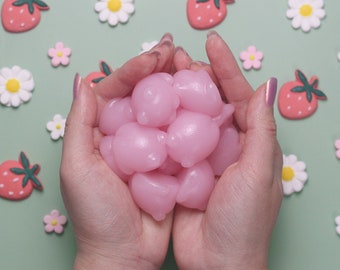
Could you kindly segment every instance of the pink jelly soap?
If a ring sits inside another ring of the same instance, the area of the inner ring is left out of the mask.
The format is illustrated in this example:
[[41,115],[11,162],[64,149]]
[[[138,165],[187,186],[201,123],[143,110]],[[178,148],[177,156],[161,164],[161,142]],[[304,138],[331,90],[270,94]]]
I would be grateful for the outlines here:
[[165,73],[156,73],[149,76],[137,83],[130,96],[113,99],[106,104],[100,116],[99,129],[104,135],[100,143],[100,151],[103,158],[116,175],[128,184],[132,196],[136,204],[144,211],[148,213],[156,220],[163,220],[173,209],[177,203],[185,207],[204,211],[208,204],[210,195],[215,185],[216,180],[230,165],[238,160],[241,150],[238,131],[232,124],[234,109],[233,105],[224,103],[216,86],[205,71],[198,71],[182,70],[172,75]]

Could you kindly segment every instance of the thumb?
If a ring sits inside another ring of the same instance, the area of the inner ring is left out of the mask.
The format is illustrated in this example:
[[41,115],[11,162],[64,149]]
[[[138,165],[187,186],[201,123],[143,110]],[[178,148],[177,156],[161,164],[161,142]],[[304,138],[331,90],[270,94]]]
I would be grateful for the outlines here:
[[[96,97],[93,91],[81,77],[77,74],[74,80],[74,94],[71,109],[67,118],[66,123],[65,132],[63,140],[62,161],[62,170],[64,165],[68,168],[75,168],[74,166],[81,168],[85,164],[79,164],[87,159],[81,157],[89,157],[93,156],[94,148],[93,128],[94,128],[96,122],[97,104]],[[73,164],[75,160],[78,164]]]
[[[252,172],[253,179],[258,179],[261,181],[267,181],[270,185],[274,178],[278,177],[279,172],[281,175],[282,156],[280,148],[277,141],[276,132],[276,125],[274,115],[273,107],[277,90],[277,78],[271,78],[264,84],[258,88],[249,102],[247,113],[247,126],[245,140],[241,161],[244,171]],[[267,165],[268,169],[265,168]]]

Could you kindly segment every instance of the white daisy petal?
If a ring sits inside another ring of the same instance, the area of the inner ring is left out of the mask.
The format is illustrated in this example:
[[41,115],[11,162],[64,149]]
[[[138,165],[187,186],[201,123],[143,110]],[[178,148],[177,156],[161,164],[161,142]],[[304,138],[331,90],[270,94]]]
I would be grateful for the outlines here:
[[18,66],[13,66],[12,69],[12,76],[16,78],[19,77],[20,74],[23,70]]
[[314,0],[313,6],[315,7],[313,8],[320,9],[324,6],[324,4],[323,0]]
[[17,107],[21,104],[21,100],[18,94],[14,95],[13,94],[11,98],[10,99],[10,103],[13,107]]
[[107,21],[109,18],[111,14],[108,9],[105,9],[101,11],[99,15],[99,20],[103,22]]
[[107,21],[109,25],[114,26],[115,26],[119,23],[126,23],[129,19],[130,15],[135,12],[135,7],[133,3],[135,1],[131,0],[121,0],[120,2],[121,6],[115,6],[115,2],[113,6],[108,2],[112,0],[100,0],[102,1],[96,3],[94,7],[95,11],[99,13],[99,20],[103,22]]
[[12,72],[10,68],[5,67],[1,69],[0,72],[1,76],[7,81],[9,79],[13,77]]
[[101,2],[97,2],[95,5],[95,11],[99,12],[105,9],[107,9],[107,1],[103,2],[105,1]]
[[340,226],[337,226],[336,229],[337,234],[339,234],[340,236]]
[[108,21],[109,25],[114,26],[116,26],[118,23],[119,22],[118,17],[116,13],[111,13],[108,19]]
[[301,23],[302,19],[300,16],[295,16],[297,17],[294,17],[291,23],[292,25],[292,27],[296,29],[300,27],[302,22]]
[[123,11],[129,14],[130,14],[134,13],[135,9],[134,5],[129,3],[125,3],[127,4],[123,4],[122,9]]
[[33,80],[27,80],[29,81],[25,81],[21,82],[21,87],[23,90],[30,91],[34,90],[35,85]]
[[8,104],[10,100],[10,96],[8,92],[7,91],[3,93],[0,98],[0,103],[4,105],[7,105]]
[[34,88],[34,81],[31,72],[18,66],[14,66],[11,68],[5,67],[0,70],[0,103],[4,105],[9,106],[17,107],[24,102],[29,101],[32,96],[31,92]]
[[335,223],[338,225],[340,225],[340,216],[337,216],[335,219]]
[[118,13],[118,18],[119,22],[126,23],[128,21],[129,17],[127,13],[121,11],[119,12]]
[[296,28],[301,28],[301,30],[305,32],[309,32],[312,28],[315,29],[320,27],[321,23],[320,19],[322,19],[327,15],[323,7],[324,5],[324,0],[289,0],[288,3],[289,8],[286,12],[286,17],[292,20],[291,24],[293,28],[298,29]]
[[304,162],[298,160],[296,155],[288,155],[290,156],[283,155],[283,163],[282,180],[283,190],[285,195],[289,195],[295,192],[299,192],[303,189],[304,185],[308,178],[308,174],[305,171],[306,166]]
[[289,183],[284,183],[283,186],[283,191],[285,195],[292,195],[290,194],[294,193],[293,185],[292,184],[288,182]]
[[15,77],[20,81],[27,81],[31,79],[32,77],[31,73],[27,70],[22,69],[22,71],[21,69]]
[[326,15],[326,14],[325,10],[321,9],[315,9],[314,11],[314,15],[318,17],[319,19],[323,19]]
[[47,122],[46,127],[46,128],[50,133],[51,138],[54,140],[58,140],[59,138],[64,136],[65,127],[66,119],[65,119],[59,114],[54,115],[54,116],[52,121]]
[[295,192],[300,192],[303,188],[303,184],[299,181],[296,181],[292,182],[293,187]]
[[309,20],[306,20],[304,18],[301,22],[301,29],[305,32],[309,32],[311,29],[311,25]]

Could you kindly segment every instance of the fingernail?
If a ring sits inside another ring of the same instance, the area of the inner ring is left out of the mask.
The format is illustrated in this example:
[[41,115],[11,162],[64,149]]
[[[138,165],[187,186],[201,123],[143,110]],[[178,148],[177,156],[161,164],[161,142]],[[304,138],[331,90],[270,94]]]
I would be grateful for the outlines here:
[[199,67],[203,67],[208,66],[208,64],[202,61],[192,61],[189,65],[189,67],[193,67],[194,66]]
[[273,77],[267,81],[266,88],[266,103],[268,106],[272,106],[274,105],[277,89],[277,79]]
[[82,79],[80,75],[78,74],[80,73],[76,73],[75,78],[74,76],[73,91],[73,99],[76,99],[78,95]]
[[161,44],[163,41],[168,41],[172,42],[173,41],[173,37],[171,33],[165,33],[162,37],[160,41]]
[[186,55],[189,56],[187,52],[183,47],[179,46],[175,48],[175,54],[178,52],[182,52]]
[[207,38],[211,37],[212,36],[218,36],[218,33],[214,30],[210,30],[207,34]]

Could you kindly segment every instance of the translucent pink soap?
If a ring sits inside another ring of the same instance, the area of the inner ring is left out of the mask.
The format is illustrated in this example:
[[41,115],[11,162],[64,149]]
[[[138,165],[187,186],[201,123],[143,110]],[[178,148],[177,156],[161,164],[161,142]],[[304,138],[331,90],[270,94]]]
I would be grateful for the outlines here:
[[234,108],[231,104],[225,104],[222,100],[216,86],[205,71],[198,71],[182,70],[172,75],[165,73],[155,73],[138,82],[130,96],[110,100],[103,110],[100,118],[99,129],[104,135],[100,143],[100,152],[107,164],[121,179],[127,183],[135,203],[156,220],[162,220],[172,211],[176,204],[202,211],[206,209],[210,195],[215,185],[216,180],[224,171],[227,167],[238,160],[241,150],[238,132],[232,123]]

